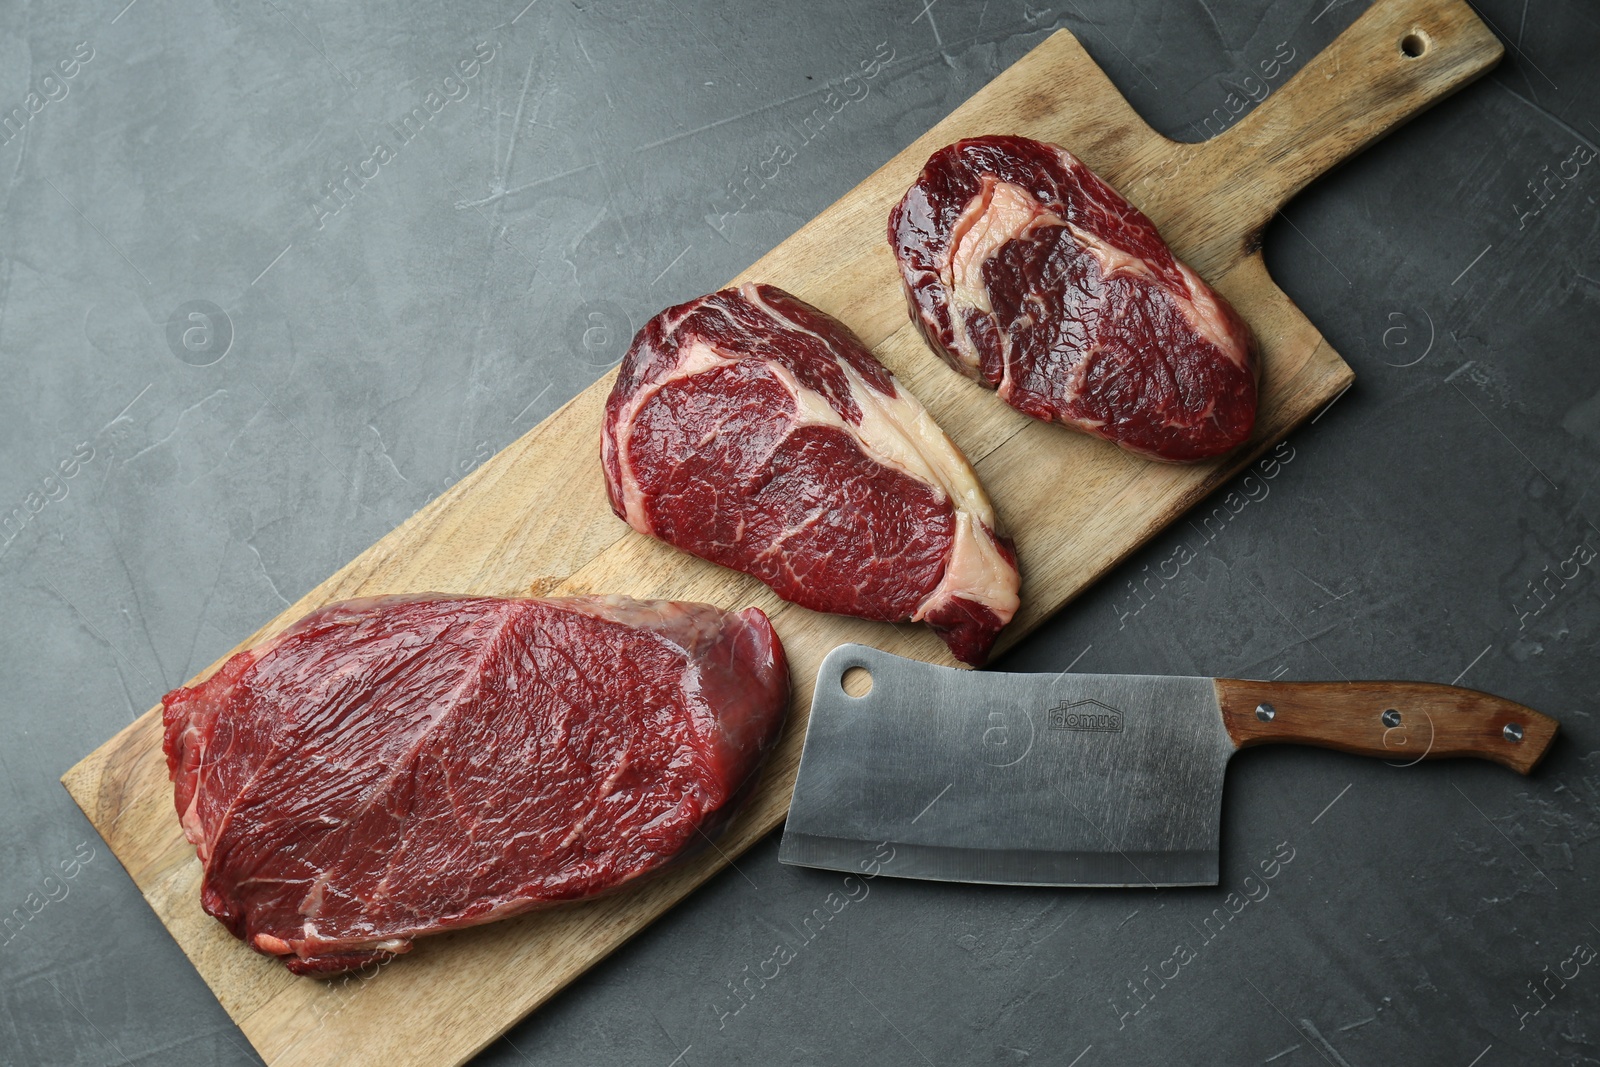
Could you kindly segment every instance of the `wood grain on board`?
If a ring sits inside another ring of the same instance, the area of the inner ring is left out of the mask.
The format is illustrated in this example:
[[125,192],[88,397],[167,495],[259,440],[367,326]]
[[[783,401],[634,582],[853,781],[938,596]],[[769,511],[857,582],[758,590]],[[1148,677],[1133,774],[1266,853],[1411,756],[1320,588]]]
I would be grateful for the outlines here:
[[[1270,278],[1258,250],[1260,229],[1292,194],[1339,161],[1492,67],[1502,54],[1499,43],[1460,0],[1380,0],[1324,52],[1221,136],[1194,146],[1168,141],[1144,124],[1070,33],[1059,31],[737,279],[775,283],[843,319],[925,404],[973,461],[1019,551],[1023,606],[1001,643],[1013,643],[1350,384],[1352,372]],[[761,584],[630,532],[606,505],[597,451],[600,415],[610,373],[292,605],[244,644],[283,628],[312,608],[347,597],[430,590],[499,595],[604,592],[759,606],[770,614],[792,660],[795,694],[790,720],[758,793],[718,845],[667,874],[610,897],[423,941],[372,979],[326,984],[299,978],[236,941],[199,908],[199,863],[179,832],[160,744],[159,712],[147,713],[70,770],[62,780],[219,999],[267,1063],[460,1064],[783,821],[800,753],[812,678],[825,652],[848,640],[935,662],[953,662],[928,630],[821,615],[779,601]],[[1150,463],[1097,440],[1028,419],[943,365],[911,327],[885,235],[886,216],[934,150],[960,137],[1011,132],[1063,144],[1146,211],[1180,255],[1235,304],[1260,341],[1264,367],[1259,421],[1250,444],[1226,458],[1193,467]]]

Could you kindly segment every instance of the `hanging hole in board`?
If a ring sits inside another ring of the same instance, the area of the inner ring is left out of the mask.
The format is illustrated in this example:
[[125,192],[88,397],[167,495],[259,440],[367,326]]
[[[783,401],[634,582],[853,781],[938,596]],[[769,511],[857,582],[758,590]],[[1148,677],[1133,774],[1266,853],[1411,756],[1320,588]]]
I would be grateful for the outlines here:
[[1428,49],[1430,42],[1426,34],[1419,30],[1414,30],[1402,38],[1399,43],[1400,52],[1406,57],[1413,59],[1421,57]]
[[873,681],[871,673],[865,667],[853,666],[844,671],[841,681],[842,688],[848,695],[858,698],[866,696],[873,689]]

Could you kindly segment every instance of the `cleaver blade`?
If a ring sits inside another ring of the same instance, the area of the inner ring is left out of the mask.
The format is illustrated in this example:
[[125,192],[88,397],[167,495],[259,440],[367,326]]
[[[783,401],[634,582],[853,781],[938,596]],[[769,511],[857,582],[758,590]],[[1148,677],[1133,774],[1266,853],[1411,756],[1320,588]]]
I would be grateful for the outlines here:
[[[1527,774],[1556,736],[1556,720],[1508,700],[1458,687],[1414,682],[1274,682],[1134,675],[1016,674],[952,669],[849,643],[833,650],[819,668],[799,771],[780,848],[779,861],[797,865],[934,880],[1020,885],[1109,887],[1207,885],[1218,883],[1222,791],[1227,762],[1239,748],[1266,742],[1312,744],[1407,763],[1426,758],[1478,755]],[[844,677],[857,668],[870,675],[871,691],[852,697]]]

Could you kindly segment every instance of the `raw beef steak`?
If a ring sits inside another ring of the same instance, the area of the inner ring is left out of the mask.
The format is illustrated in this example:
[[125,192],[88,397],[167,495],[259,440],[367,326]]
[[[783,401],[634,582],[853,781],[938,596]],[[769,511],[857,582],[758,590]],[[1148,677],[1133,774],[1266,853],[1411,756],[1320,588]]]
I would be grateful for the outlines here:
[[889,239],[899,265],[913,320],[933,347],[957,370],[997,390],[1002,399],[1024,413],[1095,435],[1152,458],[1183,462],[1213,457],[1246,441],[1254,423],[1257,399],[1257,363],[1249,330],[1228,304],[1173,255],[1150,220],[1065,149],[1012,135],[960,141],[933,154],[917,181],[889,216]]
[[784,652],[765,615],[753,608],[734,615],[708,605],[591,597],[540,600],[425,594],[350,601],[319,609],[276,637],[235,655],[206,681],[164,697],[165,749],[181,822],[203,865],[202,904],[236,936],[301,975],[332,975],[409,950],[413,937],[496,920],[548,905],[591,897],[660,867],[722,825],[780,730],[790,691]]
[[602,436],[602,457],[611,506],[632,527],[711,561],[754,575],[788,600],[812,609],[884,621],[926,621],[960,660],[979,665],[1018,606],[1019,577],[1010,541],[998,534],[994,512],[969,463],[923,408],[840,322],[776,287],[749,284],[693,300],[658,314],[635,337],[607,403]]

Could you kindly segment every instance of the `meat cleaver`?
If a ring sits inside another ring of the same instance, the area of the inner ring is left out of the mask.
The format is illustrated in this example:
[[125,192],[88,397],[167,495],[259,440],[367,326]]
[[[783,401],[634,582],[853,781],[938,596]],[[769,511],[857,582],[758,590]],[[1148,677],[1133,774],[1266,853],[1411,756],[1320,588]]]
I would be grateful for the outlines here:
[[1222,791],[1227,760],[1242,747],[1274,742],[1314,745],[1383,758],[1401,766],[1427,759],[1476,756],[1527,774],[1542,758],[1559,728],[1556,720],[1506,699],[1454,686],[1412,682],[1278,682],[1190,677],[972,672],[909,660],[855,643],[833,649],[819,669],[798,776],[778,858],[788,864],[924,879],[1039,886],[1164,886],[1217,884]]

